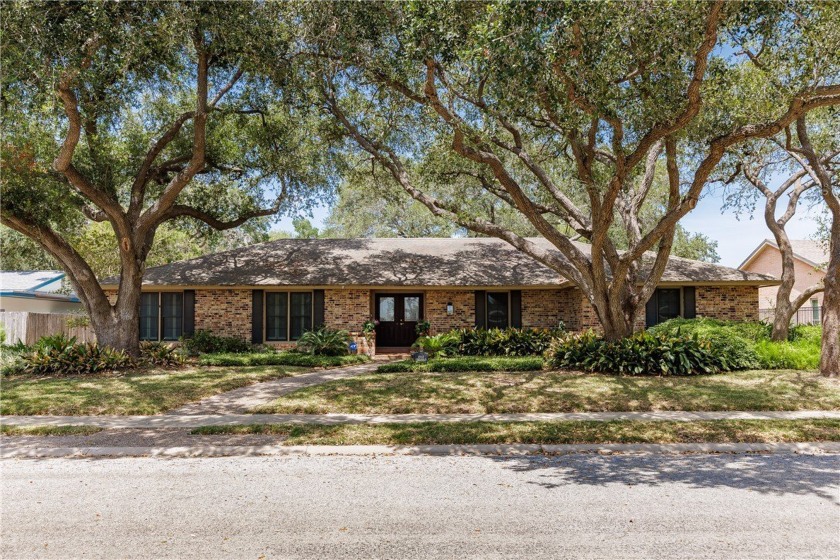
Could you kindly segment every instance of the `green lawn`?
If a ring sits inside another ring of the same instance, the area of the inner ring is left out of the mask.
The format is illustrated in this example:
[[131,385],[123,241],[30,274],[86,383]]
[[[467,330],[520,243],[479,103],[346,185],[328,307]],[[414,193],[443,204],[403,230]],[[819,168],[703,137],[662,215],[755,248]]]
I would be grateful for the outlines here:
[[0,380],[0,415],[140,415],[155,414],[220,393],[258,382],[290,376],[307,368],[284,366],[259,366],[232,368],[191,368],[180,370],[158,370],[142,372],[43,378],[24,376],[5,377]]
[[103,428],[92,426],[51,426],[47,425],[37,426],[22,426],[0,425],[0,435],[5,436],[57,436],[90,435],[102,431]]
[[354,413],[377,414],[420,413],[491,413],[621,411],[694,410],[694,411],[840,409],[840,382],[822,377],[813,372],[786,370],[736,372],[718,375],[681,377],[632,377],[562,372],[418,373],[372,374],[332,382],[299,390],[254,411],[281,413]]
[[840,420],[746,420],[745,421],[651,422],[627,421],[605,422],[517,422],[431,423],[320,426],[314,425],[263,425],[202,427],[192,430],[192,434],[274,434],[287,437],[283,443],[287,445],[368,445],[481,444],[529,443],[554,444],[659,443],[695,443],[718,442],[746,443],[840,441]]

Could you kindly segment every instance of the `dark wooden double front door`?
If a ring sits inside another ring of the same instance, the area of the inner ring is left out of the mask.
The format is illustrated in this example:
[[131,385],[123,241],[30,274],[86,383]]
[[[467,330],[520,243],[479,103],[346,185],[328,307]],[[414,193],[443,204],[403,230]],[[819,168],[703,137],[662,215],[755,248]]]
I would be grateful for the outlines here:
[[376,341],[377,348],[400,347],[410,347],[417,338],[416,330],[417,323],[423,319],[423,294],[375,294],[375,317],[378,322],[376,329],[377,336]]

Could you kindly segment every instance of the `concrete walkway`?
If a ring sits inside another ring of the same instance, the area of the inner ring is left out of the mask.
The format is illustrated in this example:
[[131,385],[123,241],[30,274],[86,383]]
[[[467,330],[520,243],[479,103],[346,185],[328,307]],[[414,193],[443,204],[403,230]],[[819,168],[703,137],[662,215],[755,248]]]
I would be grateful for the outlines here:
[[243,414],[258,406],[269,403],[279,397],[303,388],[336,380],[374,372],[383,361],[379,360],[363,364],[331,369],[319,370],[311,373],[254,384],[223,393],[168,411],[164,415],[173,416],[219,414]]
[[307,414],[170,414],[154,416],[4,416],[0,421],[6,425],[31,426],[85,425],[113,429],[160,428],[192,428],[202,426],[240,425],[249,424],[316,424],[323,425],[434,422],[449,422],[460,423],[484,421],[513,422],[542,421],[616,421],[620,420],[649,421],[762,420],[840,419],[840,411],[728,411],[708,412],[663,411],[659,412],[614,412],[558,413],[484,414],[402,414],[382,415],[336,414],[313,415]]
[[560,455],[584,453],[607,454],[687,454],[732,453],[806,454],[811,455],[840,453],[840,442],[805,442],[801,443],[688,443],[666,444],[503,444],[391,446],[385,445],[325,445],[293,446],[273,445],[251,446],[209,446],[193,445],[158,447],[18,447],[0,449],[0,459],[76,458],[95,457],[146,457],[181,458],[248,456],[424,456],[489,456]]

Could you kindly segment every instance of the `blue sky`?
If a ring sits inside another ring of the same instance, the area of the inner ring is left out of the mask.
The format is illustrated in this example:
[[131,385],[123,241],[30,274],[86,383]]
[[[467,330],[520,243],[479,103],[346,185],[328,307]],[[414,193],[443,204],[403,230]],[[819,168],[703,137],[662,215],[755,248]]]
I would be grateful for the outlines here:
[[[721,258],[721,264],[736,267],[743,261],[762,240],[772,237],[763,220],[763,211],[759,207],[753,216],[743,215],[738,218],[731,211],[721,214],[722,200],[720,195],[707,192],[693,212],[686,216],[681,222],[685,228],[692,232],[699,232],[718,242],[718,252]],[[805,205],[800,204],[797,214],[789,223],[787,229],[791,239],[808,239],[816,232],[818,227],[815,221],[816,212],[809,212]],[[311,221],[317,227],[322,227],[328,214],[328,207],[322,206],[314,209]],[[283,218],[276,229],[293,231],[291,218]],[[779,206],[784,206],[785,198]]]

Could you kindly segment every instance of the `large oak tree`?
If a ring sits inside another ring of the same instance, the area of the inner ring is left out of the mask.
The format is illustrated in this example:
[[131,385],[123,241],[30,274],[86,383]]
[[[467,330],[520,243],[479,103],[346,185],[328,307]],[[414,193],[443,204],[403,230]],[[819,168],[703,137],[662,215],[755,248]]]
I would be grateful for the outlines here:
[[[179,3],[157,2],[55,3],[17,2],[4,5],[3,31],[2,154],[2,224],[36,241],[61,265],[88,312],[99,343],[137,354],[139,341],[139,301],[143,272],[157,232],[166,223],[178,223],[181,231],[204,229],[224,230],[307,203],[314,188],[324,185],[329,151],[313,147],[315,119],[295,95],[292,83],[268,83],[255,77],[250,63],[261,49],[270,47],[279,65],[290,66],[282,57],[289,39],[283,22],[258,17],[263,5],[246,3]],[[92,267],[76,243],[79,230],[94,221],[109,225],[119,263],[119,288],[113,305],[100,287]]]
[[[311,53],[312,75],[318,81],[324,105],[350,140],[389,173],[401,188],[435,215],[476,233],[498,237],[575,282],[592,304],[608,339],[631,334],[668,261],[678,221],[694,208],[727,151],[745,141],[776,135],[812,110],[840,103],[837,52],[826,48],[836,36],[835,7],[820,3],[683,2],[668,3],[494,2],[426,2],[355,4],[306,3],[306,34],[300,42]],[[554,248],[548,251],[474,210],[472,191],[489,193],[521,214]],[[420,170],[434,157],[446,157],[453,171],[472,181],[454,196],[441,196],[425,186]],[[756,100],[740,98],[750,55],[736,50],[738,44],[749,44],[797,62],[749,74],[763,94]],[[667,176],[668,191],[662,214],[651,223],[641,224],[638,211],[649,197],[657,173]],[[591,254],[571,242],[577,236],[591,243]],[[620,229],[627,247],[623,252],[614,234]]]

